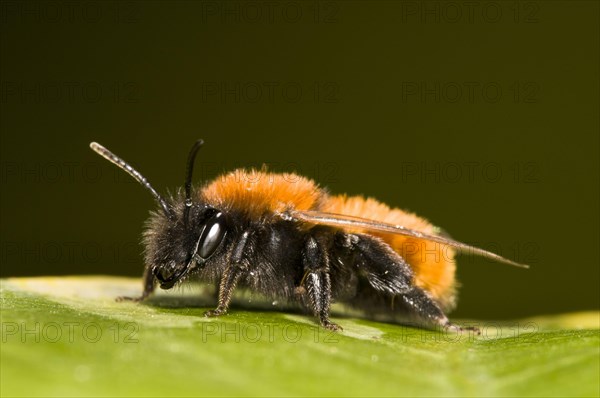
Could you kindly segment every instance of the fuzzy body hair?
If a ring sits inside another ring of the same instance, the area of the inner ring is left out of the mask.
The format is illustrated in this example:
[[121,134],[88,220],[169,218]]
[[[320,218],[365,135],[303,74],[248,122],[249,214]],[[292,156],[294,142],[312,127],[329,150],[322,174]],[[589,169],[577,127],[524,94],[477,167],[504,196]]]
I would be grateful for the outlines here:
[[332,299],[347,302],[356,307],[371,310],[375,307],[385,311],[390,309],[391,298],[377,289],[377,278],[367,278],[363,264],[367,261],[357,247],[357,240],[369,241],[388,257],[381,261],[393,262],[402,275],[397,288],[399,292],[412,286],[418,286],[445,311],[454,307],[456,294],[454,252],[443,246],[430,242],[418,242],[402,236],[306,224],[281,217],[284,212],[295,210],[322,210],[404,225],[430,234],[436,232],[436,228],[426,220],[403,210],[391,208],[373,199],[360,197],[333,196],[310,180],[295,174],[277,174],[254,170],[237,170],[221,176],[199,188],[193,190],[193,204],[190,211],[191,229],[183,220],[184,202],[180,192],[169,200],[177,221],[167,218],[161,211],[152,213],[144,234],[146,264],[150,267],[175,267],[187,263],[200,234],[202,225],[210,209],[217,209],[226,214],[228,229],[222,243],[201,269],[192,270],[183,280],[191,277],[210,282],[220,281],[231,262],[236,246],[246,231],[253,230],[253,240],[244,248],[243,267],[248,269],[238,282],[269,297],[287,300],[302,298],[302,284],[308,273],[306,262],[306,245],[311,236],[318,235],[321,244],[326,246]]

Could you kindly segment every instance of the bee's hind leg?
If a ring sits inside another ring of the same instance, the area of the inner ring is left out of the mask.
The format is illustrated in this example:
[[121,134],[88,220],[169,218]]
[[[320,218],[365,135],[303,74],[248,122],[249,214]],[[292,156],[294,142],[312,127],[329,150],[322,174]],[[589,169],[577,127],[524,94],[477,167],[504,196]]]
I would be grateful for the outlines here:
[[361,273],[367,280],[372,288],[396,300],[401,299],[409,313],[419,322],[423,322],[420,327],[441,327],[445,329],[454,331],[471,330],[479,332],[477,328],[463,328],[451,323],[441,308],[423,289],[415,285],[413,281],[413,271],[404,259],[384,242],[374,237],[362,234],[356,234],[353,241],[352,248],[357,255],[358,265]]
[[452,323],[436,303],[419,287],[413,287],[413,289],[407,293],[401,295],[401,298],[405,304],[418,318],[427,324],[422,326],[437,326],[449,331],[459,332],[467,330],[480,334],[480,330],[475,327],[462,327]]
[[145,268],[143,279],[144,288],[141,296],[136,297],[120,296],[115,299],[119,302],[126,301],[141,302],[151,295],[154,291],[156,286],[155,282],[155,278],[149,266]]

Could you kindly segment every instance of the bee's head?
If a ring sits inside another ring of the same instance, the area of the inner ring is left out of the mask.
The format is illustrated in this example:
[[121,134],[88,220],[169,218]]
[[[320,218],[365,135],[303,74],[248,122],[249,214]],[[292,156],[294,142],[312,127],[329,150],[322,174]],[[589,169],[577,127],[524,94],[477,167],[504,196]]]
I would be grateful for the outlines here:
[[146,262],[162,289],[169,289],[182,280],[192,271],[202,269],[206,263],[220,248],[227,232],[226,216],[220,211],[200,204],[194,204],[185,212],[183,202],[179,201],[179,205],[173,205],[175,219],[171,219],[161,212],[154,212],[148,223],[144,237]]
[[194,203],[191,198],[191,191],[193,166],[196,154],[204,141],[198,140],[193,146],[188,158],[185,185],[185,196],[179,195],[175,198],[168,201],[163,198],[138,171],[123,160],[99,144],[92,142],[89,146],[97,153],[129,174],[137,181],[151,192],[159,204],[159,212],[154,213],[149,221],[145,235],[147,265],[163,289],[169,289],[184,278],[191,270],[202,267],[205,263],[220,247],[227,230],[225,218],[222,212],[201,203]]

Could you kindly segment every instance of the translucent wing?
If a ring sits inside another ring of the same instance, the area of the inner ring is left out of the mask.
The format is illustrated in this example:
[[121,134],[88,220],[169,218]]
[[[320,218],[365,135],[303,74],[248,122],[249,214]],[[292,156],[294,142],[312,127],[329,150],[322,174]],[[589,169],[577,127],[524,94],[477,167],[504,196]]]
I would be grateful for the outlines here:
[[288,214],[294,219],[309,223],[344,228],[354,228],[383,233],[401,235],[423,240],[435,242],[456,248],[463,251],[478,255],[518,267],[525,268],[529,268],[527,264],[522,264],[512,261],[494,253],[460,242],[440,236],[427,234],[414,230],[406,228],[400,225],[395,225],[358,217],[339,214],[315,211],[293,211]]

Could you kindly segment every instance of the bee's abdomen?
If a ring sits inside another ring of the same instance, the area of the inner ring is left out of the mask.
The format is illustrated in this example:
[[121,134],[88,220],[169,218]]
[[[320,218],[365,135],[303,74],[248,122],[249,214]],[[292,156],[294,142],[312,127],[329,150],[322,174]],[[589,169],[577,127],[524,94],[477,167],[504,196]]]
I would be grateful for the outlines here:
[[[455,270],[454,251],[451,247],[428,241],[416,239],[400,235],[380,233],[359,230],[355,231],[350,230],[347,232],[359,232],[379,237],[404,259],[413,268],[415,285],[425,290],[443,307],[447,309],[452,308],[454,304],[456,286],[455,279]],[[332,196],[323,204],[322,211],[364,218],[402,226],[429,234],[436,234],[437,228],[426,220],[414,214],[396,208],[392,208],[374,199],[355,196],[351,198],[341,194],[340,196]]]

